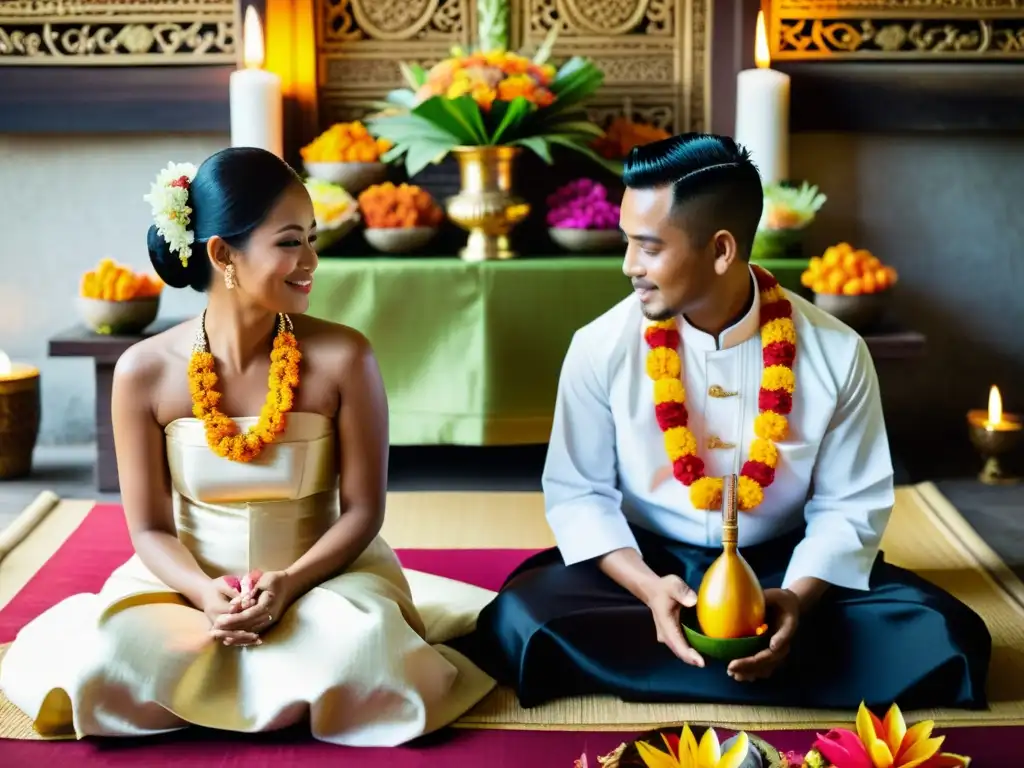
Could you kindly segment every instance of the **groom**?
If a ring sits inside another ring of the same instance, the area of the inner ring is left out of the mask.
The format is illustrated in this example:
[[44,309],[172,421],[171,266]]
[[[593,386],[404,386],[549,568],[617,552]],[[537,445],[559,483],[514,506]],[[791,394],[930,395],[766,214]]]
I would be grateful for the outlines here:
[[[878,546],[894,503],[893,474],[875,370],[863,339],[831,316],[778,286],[769,274],[747,263],[764,203],[761,180],[747,153],[728,138],[690,133],[634,149],[625,164],[621,227],[628,242],[623,267],[635,293],[577,332],[564,359],[543,482],[547,514],[558,548],[537,554],[515,571],[459,648],[500,682],[514,687],[524,707],[571,695],[607,692],[632,701],[691,701],[853,709],[863,700],[870,706],[983,708],[991,642],[987,627],[973,611],[929,582],[885,562]],[[688,645],[680,626],[680,608],[693,606],[703,573],[721,552],[721,477],[740,474],[739,546],[765,589],[771,636],[767,649],[727,665],[703,657]]]

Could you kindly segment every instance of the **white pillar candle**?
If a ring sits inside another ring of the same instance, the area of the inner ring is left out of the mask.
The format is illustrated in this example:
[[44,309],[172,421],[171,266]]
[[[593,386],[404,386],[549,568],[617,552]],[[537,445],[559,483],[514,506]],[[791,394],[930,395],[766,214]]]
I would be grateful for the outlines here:
[[250,5],[246,11],[243,38],[245,68],[231,74],[229,87],[231,134],[232,147],[261,147],[283,158],[282,86],[280,76],[262,69],[265,56],[262,30],[256,10]]
[[740,72],[737,79],[737,95],[735,140],[748,149],[765,185],[787,180],[789,172],[789,130],[790,76],[769,68],[769,55],[763,13],[759,11],[755,47],[756,68]]

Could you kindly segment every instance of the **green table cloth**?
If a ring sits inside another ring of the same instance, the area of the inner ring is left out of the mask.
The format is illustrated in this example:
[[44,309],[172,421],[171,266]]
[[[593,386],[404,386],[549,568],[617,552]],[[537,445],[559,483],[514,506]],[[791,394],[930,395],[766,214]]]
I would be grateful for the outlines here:
[[[620,257],[531,257],[502,262],[467,263],[453,257],[396,257],[322,258],[316,272],[309,313],[356,328],[370,340],[380,365],[389,400],[391,444],[399,445],[503,445],[544,443],[548,441],[560,368],[573,333],[630,293],[630,282],[623,274]],[[786,285],[797,285],[806,261],[760,262]]]

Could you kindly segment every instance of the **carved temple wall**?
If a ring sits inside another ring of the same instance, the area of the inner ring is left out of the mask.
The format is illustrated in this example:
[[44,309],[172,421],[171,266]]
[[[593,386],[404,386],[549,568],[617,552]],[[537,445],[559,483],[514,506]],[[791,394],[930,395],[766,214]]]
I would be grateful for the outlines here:
[[79,65],[164,65],[233,63],[236,59],[236,31],[238,27],[238,4],[232,0],[0,0],[0,66]]
[[876,60],[880,59],[916,61],[966,59],[1002,60],[1024,58],[1024,0],[776,0],[770,3],[770,35],[772,58],[778,60]]
[[[593,59],[606,75],[606,84],[592,107],[593,118],[603,123],[621,114],[674,131],[705,129],[710,115],[709,73],[711,0],[510,0],[507,11],[510,48],[533,52],[553,29],[559,30],[554,55],[556,60],[579,54]],[[477,41],[477,12],[475,0],[316,0],[318,77],[322,123],[361,117],[369,104],[402,85],[397,60],[406,60],[428,67],[447,56],[453,46],[471,47]]]

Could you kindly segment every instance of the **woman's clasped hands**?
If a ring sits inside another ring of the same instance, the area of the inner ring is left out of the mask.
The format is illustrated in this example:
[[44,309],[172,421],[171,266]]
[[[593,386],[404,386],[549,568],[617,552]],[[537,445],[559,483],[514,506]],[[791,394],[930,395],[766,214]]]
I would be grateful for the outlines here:
[[253,571],[242,577],[226,576],[211,580],[204,596],[202,608],[211,623],[210,634],[227,646],[245,646],[262,644],[261,634],[265,632],[279,620],[290,602],[287,574],[283,571],[266,572]]

